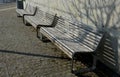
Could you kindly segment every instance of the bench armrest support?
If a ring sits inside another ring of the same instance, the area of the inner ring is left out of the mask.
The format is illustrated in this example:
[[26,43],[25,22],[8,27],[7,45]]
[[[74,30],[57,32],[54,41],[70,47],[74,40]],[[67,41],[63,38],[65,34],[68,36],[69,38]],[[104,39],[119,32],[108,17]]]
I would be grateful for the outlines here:
[[44,27],[55,27],[57,23],[58,19],[57,14],[55,14],[54,18],[51,24],[50,25],[40,24],[37,25],[37,28]]
[[35,10],[33,14],[23,14],[23,23],[26,23],[24,21],[24,17],[27,16],[35,16],[38,9],[39,8],[35,7]]
[[55,14],[54,18],[51,24],[50,25],[40,24],[37,25],[37,30],[36,28],[37,33],[37,37],[39,37],[39,34],[38,36],[40,28],[43,27],[55,27],[57,23],[58,19],[57,14]]

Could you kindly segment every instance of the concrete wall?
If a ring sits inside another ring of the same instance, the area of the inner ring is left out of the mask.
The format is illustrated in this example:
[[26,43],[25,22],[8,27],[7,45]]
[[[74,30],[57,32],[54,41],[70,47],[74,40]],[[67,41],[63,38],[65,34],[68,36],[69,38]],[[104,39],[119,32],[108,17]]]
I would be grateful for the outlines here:
[[[118,59],[117,57],[118,61],[118,67],[120,72],[120,0],[25,0],[28,2],[36,6],[40,6],[38,7],[42,10],[50,13],[53,14],[57,13],[60,17],[61,16],[67,20],[74,23],[81,23],[88,26],[88,27],[92,27],[92,28],[101,30],[105,30],[109,32],[110,36],[111,36],[116,39],[117,39],[116,43],[115,43],[112,44],[113,48],[116,48],[115,46],[117,45],[117,49],[114,50],[115,53],[117,53]],[[102,28],[103,25],[106,28],[104,29]],[[115,45],[113,44],[117,44]]]

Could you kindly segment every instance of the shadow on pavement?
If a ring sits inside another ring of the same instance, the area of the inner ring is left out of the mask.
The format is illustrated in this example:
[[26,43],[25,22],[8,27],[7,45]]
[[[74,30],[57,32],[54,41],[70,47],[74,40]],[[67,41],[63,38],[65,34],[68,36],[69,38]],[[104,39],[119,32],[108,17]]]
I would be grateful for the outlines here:
[[[100,77],[120,77],[116,74],[114,74],[114,72],[103,64],[99,62],[98,61],[97,69],[94,71],[92,72],[94,72]],[[46,55],[31,53],[22,52],[12,51],[4,50],[0,50],[1,53],[7,53],[12,54],[23,55],[27,56],[31,56],[35,57],[33,56],[38,57],[50,58],[55,59],[65,59],[70,60],[70,58],[59,57],[55,56]],[[90,65],[91,67],[92,62],[92,60],[91,62],[92,58],[91,55],[85,54],[83,54],[79,56],[79,60],[77,61],[80,61],[84,64],[89,67]],[[78,77],[89,77],[91,76],[87,76],[84,74],[82,75],[80,74],[75,75]]]
[[22,52],[12,51],[4,50],[0,50],[0,52],[5,53],[15,54],[22,55],[30,56],[41,57],[47,58],[60,59],[66,59],[71,60],[68,58],[60,57],[47,55],[38,54],[32,53]]

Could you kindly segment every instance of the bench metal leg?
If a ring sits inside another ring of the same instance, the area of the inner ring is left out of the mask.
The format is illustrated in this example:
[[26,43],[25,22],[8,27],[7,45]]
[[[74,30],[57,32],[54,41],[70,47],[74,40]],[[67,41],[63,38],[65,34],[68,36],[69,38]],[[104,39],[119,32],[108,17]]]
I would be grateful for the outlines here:
[[74,70],[74,66],[75,54],[72,55],[71,64],[71,71],[73,74]]
[[25,20],[24,19],[24,24],[27,25],[28,25],[27,21]]
[[24,25],[25,23],[25,21],[24,14],[22,18]]
[[37,31],[36,37],[37,35],[37,38],[41,40],[43,42],[50,42],[49,38],[48,40],[47,37],[43,35],[40,31],[41,26],[37,26],[36,33]]
[[24,16],[23,18],[23,23],[27,26],[31,26],[31,25],[28,21],[24,19]]
[[87,68],[83,68],[79,70],[74,70],[73,65],[74,67],[74,55],[73,57],[71,67],[71,72],[75,74],[85,73],[88,72],[92,71],[96,69],[97,58],[94,56],[93,59],[93,63],[92,67]]
[[36,37],[37,35],[37,38],[40,38],[39,33],[40,27],[37,27],[36,31],[37,33]]
[[71,64],[71,70],[72,74],[74,71],[73,67],[74,65],[74,61],[72,57]]
[[39,32],[39,31],[41,27],[37,27],[36,32],[37,32],[37,36],[36,34],[37,38],[39,38],[42,42],[44,39],[44,38],[43,34]]

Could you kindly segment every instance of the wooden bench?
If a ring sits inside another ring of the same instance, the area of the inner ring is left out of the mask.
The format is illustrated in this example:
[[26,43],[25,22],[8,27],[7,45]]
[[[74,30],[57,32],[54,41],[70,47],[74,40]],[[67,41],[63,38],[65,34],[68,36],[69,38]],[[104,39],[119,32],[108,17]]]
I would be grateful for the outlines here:
[[16,9],[17,15],[19,17],[23,17],[24,14],[33,14],[37,8],[38,7],[33,6],[29,4],[26,4],[26,5],[25,9]]
[[[58,47],[66,54],[67,54],[69,58],[70,57],[72,62],[71,67],[71,71],[77,73],[82,72],[80,73],[90,71],[95,69],[96,67],[96,65],[97,59],[95,55],[99,52],[97,51],[103,42],[106,33],[104,33],[97,31],[93,31],[84,27],[81,26],[83,25],[77,25],[70,23],[66,22],[63,18],[59,18],[55,27],[50,28],[50,26],[48,29],[46,25],[45,28],[43,24],[43,27],[41,24],[40,30],[39,32],[43,35],[47,37],[50,40]],[[93,66],[89,68],[85,68],[78,71],[75,71],[73,66],[74,62],[73,62],[75,59],[77,54],[79,54],[80,53],[92,53],[93,55]]]

